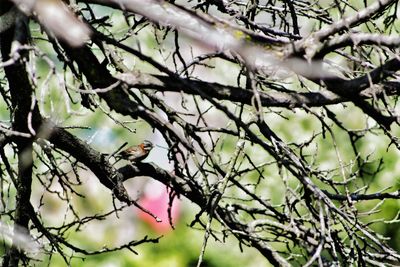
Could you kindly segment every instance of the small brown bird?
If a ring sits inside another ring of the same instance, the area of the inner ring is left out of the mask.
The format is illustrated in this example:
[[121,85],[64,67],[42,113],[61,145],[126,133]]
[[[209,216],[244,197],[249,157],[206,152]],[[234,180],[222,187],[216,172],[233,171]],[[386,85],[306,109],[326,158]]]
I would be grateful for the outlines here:
[[146,140],[144,142],[138,145],[132,146],[118,153],[119,156],[124,159],[133,162],[139,162],[146,158],[154,146],[150,141]]

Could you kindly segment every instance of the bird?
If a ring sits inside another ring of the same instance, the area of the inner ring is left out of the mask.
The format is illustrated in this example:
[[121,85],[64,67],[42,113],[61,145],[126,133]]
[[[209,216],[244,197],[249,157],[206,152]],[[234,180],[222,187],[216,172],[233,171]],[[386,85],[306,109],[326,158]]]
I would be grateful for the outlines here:
[[151,141],[145,140],[143,142],[137,145],[131,146],[124,150],[118,153],[117,156],[119,156],[124,159],[133,162],[139,162],[146,158],[149,154],[151,150],[154,146]]

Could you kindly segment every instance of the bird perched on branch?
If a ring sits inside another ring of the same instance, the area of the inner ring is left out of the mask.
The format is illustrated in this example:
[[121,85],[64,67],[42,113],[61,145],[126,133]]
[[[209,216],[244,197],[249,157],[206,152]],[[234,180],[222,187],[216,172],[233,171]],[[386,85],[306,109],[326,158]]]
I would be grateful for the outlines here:
[[124,159],[133,162],[139,162],[146,158],[154,146],[150,141],[146,140],[144,142],[138,145],[135,145],[130,147],[125,150],[124,150],[117,154],[117,156],[119,156]]

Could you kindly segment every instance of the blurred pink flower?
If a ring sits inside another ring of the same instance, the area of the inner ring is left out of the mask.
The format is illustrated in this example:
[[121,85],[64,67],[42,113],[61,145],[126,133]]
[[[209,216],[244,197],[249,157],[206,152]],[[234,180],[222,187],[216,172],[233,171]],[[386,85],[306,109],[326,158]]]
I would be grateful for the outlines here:
[[[168,214],[169,201],[169,193],[165,185],[158,182],[151,182],[147,184],[143,195],[139,201],[140,205],[162,220],[158,223],[153,217],[146,213],[142,211],[138,210],[138,218],[147,224],[155,231],[158,233],[165,233],[173,229],[170,225]],[[176,198],[172,202],[171,216],[173,224],[174,225],[178,220],[180,212],[180,200]]]

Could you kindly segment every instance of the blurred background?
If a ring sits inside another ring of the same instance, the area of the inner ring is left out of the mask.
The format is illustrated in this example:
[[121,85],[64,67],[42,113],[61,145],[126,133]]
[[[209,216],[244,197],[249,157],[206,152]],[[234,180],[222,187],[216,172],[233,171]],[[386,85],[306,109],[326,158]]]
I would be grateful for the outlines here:
[[[49,170],[39,159],[41,147],[35,146],[37,150],[34,166],[37,176],[33,185],[32,203],[46,225],[68,229],[64,234],[70,242],[90,252],[106,248],[117,248],[132,240],[140,240],[144,237],[158,239],[158,243],[147,243],[137,246],[133,252],[127,249],[96,255],[85,256],[72,253],[71,266],[94,266],[98,267],[125,266],[152,266],[173,267],[196,266],[204,240],[204,228],[189,227],[200,210],[198,206],[180,196],[171,197],[171,189],[148,177],[136,177],[124,182],[130,196],[163,221],[158,222],[152,217],[133,206],[114,212],[115,207],[109,189],[105,188],[90,171],[77,165],[71,165],[62,151],[55,151],[55,156],[76,193],[65,195],[63,178]],[[43,56],[30,63],[35,70],[38,81],[36,94],[43,114],[87,142],[96,150],[110,155],[123,144],[135,145],[144,140],[149,140],[156,145],[144,162],[151,162],[172,173],[174,167],[168,158],[168,146],[160,133],[141,120],[133,120],[110,111],[104,103],[99,102],[100,108],[92,111],[82,107],[78,101],[72,101],[78,94],[69,95],[60,86],[60,80],[66,80],[65,88],[77,88],[79,83],[58,59],[38,24],[30,22],[33,41],[48,58],[55,63],[56,76]],[[400,166],[399,162],[400,154],[385,136],[369,131],[356,143],[360,154],[355,157],[351,146],[346,132],[336,125],[330,126],[337,140],[322,134],[321,122],[313,115],[303,110],[284,110],[271,108],[271,112],[264,114],[272,129],[289,144],[302,144],[312,139],[315,143],[304,145],[303,153],[313,155],[313,162],[324,172],[338,167],[336,148],[351,173],[357,156],[368,160],[363,166],[363,176],[348,187],[355,191],[365,187],[367,192],[378,192],[388,189],[399,190]],[[240,243],[230,235],[219,234],[217,238],[211,234],[202,266],[206,267],[217,266],[271,266],[259,252]],[[383,201],[377,199],[354,204],[363,222],[382,236],[391,237],[388,242],[395,250],[400,251],[400,234],[398,224],[400,200],[390,199]],[[174,34],[163,36],[166,32],[160,27],[148,27],[134,33],[124,43],[168,66],[174,64],[170,53],[175,49]],[[281,175],[281,170],[274,164],[263,166],[263,176],[267,178],[266,182],[257,187],[256,192],[274,206],[278,207],[284,203],[288,188],[297,189],[300,181],[289,175]],[[207,81],[233,85],[244,82],[237,79],[240,69],[237,65],[216,58],[207,62],[207,67],[198,66],[192,74]],[[117,37],[125,37],[130,30],[123,13],[105,7],[93,7],[96,17],[107,17],[108,29]],[[363,129],[368,122],[364,114],[358,108],[335,105],[330,108],[347,129]],[[178,92],[157,93],[167,103],[181,112],[197,112],[193,99],[185,98]],[[214,152],[221,161],[230,159],[236,147],[236,140],[224,134],[216,134],[213,138],[220,140]],[[211,48],[184,37],[185,43],[181,44],[180,52],[186,59],[211,52]],[[32,255],[34,266],[66,266],[65,262],[57,253],[51,254],[40,252]],[[272,160],[260,146],[247,142],[244,150],[257,166]],[[216,110],[203,115],[211,125],[230,128],[229,121]],[[151,73],[154,69],[130,55],[123,57],[124,63],[129,68]],[[288,84],[289,89],[301,90],[302,85],[291,77],[284,74],[274,79]],[[0,101],[0,120],[6,123],[10,118],[10,113],[5,104]],[[77,215],[87,223],[69,228],[65,227]],[[306,35],[313,30],[314,25],[305,23],[301,29],[301,35]],[[346,65],[341,56],[332,55],[329,59],[337,65]],[[9,196],[15,195],[15,187],[3,185],[3,192],[7,191]],[[253,183],[260,177],[255,173],[242,178]],[[285,244],[272,244],[278,251],[286,251]],[[10,157],[14,153],[12,147],[5,147],[5,154]],[[224,229],[216,222],[212,228],[221,233]],[[117,161],[115,167],[121,167],[129,163],[125,161]],[[396,125],[393,130],[394,136],[400,136],[400,130]],[[100,60],[105,59],[99,49],[96,54]],[[209,107],[205,102],[198,105],[205,110]],[[245,109],[244,113],[250,117],[252,111]],[[268,15],[258,17],[268,22]],[[188,122],[198,119],[187,116]],[[7,203],[7,207],[13,207],[16,203]],[[0,76],[3,81],[4,73],[0,71]],[[327,185],[316,182],[322,188]],[[341,177],[332,177],[337,182]],[[5,237],[5,243],[9,243],[9,238]],[[288,179],[282,182],[282,176]],[[363,212],[369,215],[363,217]]]

